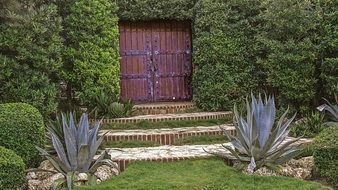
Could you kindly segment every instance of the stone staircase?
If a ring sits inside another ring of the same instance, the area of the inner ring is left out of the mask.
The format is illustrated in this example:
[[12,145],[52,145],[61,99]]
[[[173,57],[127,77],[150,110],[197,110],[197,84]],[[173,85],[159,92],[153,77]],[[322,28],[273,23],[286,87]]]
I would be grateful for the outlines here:
[[[172,146],[168,145],[156,147],[129,148],[114,148],[106,149],[112,160],[118,163],[121,171],[125,170],[129,163],[133,161],[149,161],[170,162],[183,160],[190,159],[203,158],[213,156],[207,152],[216,152],[221,153],[225,155],[230,155],[230,152],[224,148],[223,148],[222,144],[213,144],[211,145],[194,145]],[[300,139],[296,145],[301,144],[308,144],[312,142],[312,140],[306,139]],[[231,143],[224,143],[223,146],[231,146]],[[293,138],[289,138],[285,142],[290,140]]]
[[140,115],[126,118],[108,119],[104,119],[102,120],[102,124],[127,123],[135,123],[143,121],[153,122],[168,121],[172,121],[193,120],[204,120],[215,119],[228,118],[232,117],[232,112],[199,112],[197,113],[181,113],[165,114],[145,115]]
[[106,134],[104,138],[105,142],[114,141],[132,141],[136,140],[141,141],[150,141],[155,142],[161,145],[172,145],[176,140],[191,136],[217,135],[223,135],[223,130],[227,130],[230,134],[235,135],[235,128],[232,126],[224,124],[225,125],[213,126],[187,127],[177,128],[173,128],[151,129],[121,130],[102,130],[101,132]]
[[[154,161],[169,162],[195,158],[202,158],[212,156],[204,150],[212,151],[223,151],[224,154],[230,154],[222,146],[221,144],[197,145],[192,145],[172,146],[177,140],[189,137],[196,137],[218,135],[222,135],[225,129],[226,130],[235,136],[236,130],[231,124],[223,124],[218,126],[183,127],[177,128],[140,129],[126,130],[101,130],[99,134],[105,133],[105,142],[114,141],[151,141],[162,146],[153,147],[131,148],[122,148],[116,147],[106,148],[112,160],[118,163],[122,172],[127,167],[130,162],[135,161]],[[113,119],[107,119],[103,120],[103,124],[134,123],[144,121],[152,122],[169,121],[202,120],[227,118],[228,119],[232,118],[232,112],[208,112],[186,113],[189,110],[196,110],[193,103],[187,102],[183,103],[164,103],[140,105],[135,105],[137,115],[132,117]],[[302,139],[301,143],[309,143],[307,139]],[[153,114],[151,115],[144,115],[146,114]]]

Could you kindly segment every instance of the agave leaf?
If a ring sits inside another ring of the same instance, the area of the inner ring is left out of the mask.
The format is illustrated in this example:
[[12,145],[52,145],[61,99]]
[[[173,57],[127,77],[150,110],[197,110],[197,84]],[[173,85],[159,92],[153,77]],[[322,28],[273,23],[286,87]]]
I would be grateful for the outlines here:
[[299,140],[301,138],[295,138],[297,139],[293,139],[284,143],[284,144],[279,147],[275,148],[277,149],[271,149],[274,150],[270,153],[268,153],[268,157],[269,156],[271,155],[273,159],[277,159],[280,156],[285,152],[285,149],[289,148],[293,148],[289,145],[293,144]]
[[91,172],[96,171],[98,167],[103,166],[101,165],[106,165],[112,168],[114,168],[120,171],[118,165],[117,167],[116,163],[109,159],[104,159],[102,160],[98,161],[100,162],[95,162],[95,164],[93,164],[93,165],[90,169]]
[[[76,143],[78,139],[77,138],[77,131],[75,121],[72,113],[70,113],[69,120],[69,127],[75,140]],[[77,147],[77,144],[76,145]]]
[[77,167],[77,153],[76,142],[76,138],[73,134],[70,128],[67,123],[66,118],[64,115],[65,114],[62,114],[63,128],[65,144],[67,152],[68,158],[70,165],[71,170],[75,170]]
[[78,166],[77,171],[82,172],[86,172],[88,169],[87,165],[88,165],[87,163],[91,161],[91,159],[89,155],[90,151],[89,153],[89,146],[86,144],[82,144],[84,145],[80,145],[80,148],[78,152]]
[[106,151],[103,151],[99,156],[91,167],[89,166],[90,167],[89,172],[90,173],[94,173],[95,172],[97,168],[95,169],[96,168],[92,169],[94,168],[92,167],[100,161],[104,159],[106,155]]
[[290,150],[282,155],[277,159],[274,162],[277,164],[281,164],[285,163],[290,160],[294,157],[300,154],[300,152],[301,154],[300,149],[294,149]]
[[54,173],[52,174],[60,173],[53,170],[51,170],[36,168],[32,168],[30,169],[24,170],[27,172],[41,172]]
[[72,190],[73,188],[74,176],[74,172],[68,172],[66,176],[66,178],[67,186],[68,190]]
[[58,161],[57,159],[52,156],[46,151],[42,149],[41,148],[36,146],[36,148],[41,154],[41,155],[46,157],[54,167],[54,168],[65,176],[67,171],[68,171],[68,169],[63,163]]
[[80,149],[80,146],[86,144],[88,144],[88,136],[89,128],[88,115],[84,113],[81,117],[80,120],[78,131],[79,131],[78,134],[78,149]]
[[233,147],[227,147],[229,146],[221,145],[230,152],[232,156],[233,156],[240,160],[245,161],[250,161],[250,158],[248,157],[244,157],[239,155],[239,153],[238,155],[236,151],[231,148]]
[[241,153],[246,153],[247,155],[248,151],[249,150],[246,150],[238,140],[233,140],[235,141],[231,141],[231,143],[235,148],[236,149]]
[[[292,118],[288,120],[286,120],[288,121],[284,123],[278,132],[275,142],[276,142],[281,139],[286,132],[285,131],[287,130],[291,123],[294,119],[296,116],[296,114],[294,114]],[[288,132],[287,133],[288,135]]]
[[71,170],[71,167],[66,155],[65,151],[62,144],[56,135],[52,133],[51,136],[52,136],[52,140],[53,146],[55,150],[56,151],[59,158],[65,165],[68,169],[69,170]]

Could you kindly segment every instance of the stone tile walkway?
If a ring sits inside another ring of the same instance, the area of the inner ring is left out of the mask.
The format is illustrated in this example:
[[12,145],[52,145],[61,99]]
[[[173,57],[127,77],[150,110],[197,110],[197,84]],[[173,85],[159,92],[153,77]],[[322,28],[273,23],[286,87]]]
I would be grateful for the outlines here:
[[162,145],[170,145],[174,143],[178,139],[184,138],[190,136],[194,136],[217,135],[222,135],[224,134],[223,130],[227,130],[229,132],[233,135],[235,135],[235,127],[229,125],[223,124],[225,125],[209,126],[190,127],[176,128],[163,128],[159,129],[133,130],[102,130],[100,134],[108,132],[105,137],[105,141],[130,141],[134,140],[145,141],[151,141],[156,142]]
[[[173,146],[169,146],[149,147],[133,148],[111,149],[106,149],[112,160],[118,162],[120,166],[121,170],[124,170],[127,166],[129,162],[134,161],[138,161],[142,160],[147,161],[157,161],[168,162],[188,159],[195,158],[199,158],[208,157],[212,155],[204,151],[206,150],[209,152],[221,152],[225,154],[230,154],[227,150],[223,148],[221,144],[214,144],[212,145],[193,145]],[[308,144],[313,141],[309,139],[301,139],[298,143],[304,144]],[[223,145],[231,146],[230,142]],[[292,138],[286,139],[288,140]]]
[[167,114],[147,115],[140,115],[132,117],[127,118],[109,119],[105,119],[103,120],[103,124],[110,123],[133,123],[143,121],[156,122],[161,121],[165,121],[172,120],[170,121],[177,120],[203,120],[214,119],[218,119],[226,117],[230,117],[232,116],[232,112],[201,112],[197,113],[191,113],[171,114]]

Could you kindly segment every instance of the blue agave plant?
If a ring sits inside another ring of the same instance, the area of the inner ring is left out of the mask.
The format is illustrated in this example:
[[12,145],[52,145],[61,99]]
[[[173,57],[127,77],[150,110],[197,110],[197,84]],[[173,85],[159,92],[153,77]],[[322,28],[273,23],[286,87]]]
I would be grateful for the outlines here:
[[246,102],[247,113],[245,117],[239,114],[235,106],[234,111],[235,129],[236,127],[237,136],[233,136],[224,129],[225,134],[230,141],[233,147],[222,145],[232,154],[228,155],[220,153],[212,153],[229,159],[237,159],[241,161],[249,163],[247,171],[251,173],[263,166],[273,167],[276,165],[282,164],[293,158],[294,156],[298,155],[300,149],[294,143],[300,139],[285,140],[290,130],[289,127],[295,116],[295,115],[290,119],[286,119],[287,111],[283,114],[277,123],[275,123],[276,111],[274,99],[273,97],[265,97],[264,102],[260,95],[258,100],[252,95],[251,106],[248,100]]
[[52,155],[45,150],[37,147],[41,154],[47,158],[56,169],[66,177],[67,187],[68,189],[72,189],[73,185],[73,181],[74,173],[85,173],[89,174],[92,183],[97,182],[93,174],[99,166],[103,165],[107,165],[118,169],[118,166],[112,161],[106,158],[106,152],[104,151],[99,155],[97,159],[94,159],[99,147],[103,140],[104,136],[103,134],[99,139],[97,139],[98,131],[100,126],[100,122],[96,122],[93,127],[90,127],[87,114],[83,114],[80,119],[78,126],[76,126],[74,119],[72,114],[69,114],[69,119],[62,113],[62,124],[63,138],[60,138],[60,134],[56,134],[55,130],[47,128],[51,136],[52,143],[56,153],[57,153],[57,157]]

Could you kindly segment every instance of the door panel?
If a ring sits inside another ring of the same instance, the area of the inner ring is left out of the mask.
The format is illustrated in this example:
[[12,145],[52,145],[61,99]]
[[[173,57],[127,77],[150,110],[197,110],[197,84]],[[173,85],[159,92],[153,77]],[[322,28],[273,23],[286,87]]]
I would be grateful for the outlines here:
[[120,43],[121,65],[121,95],[122,99],[131,99],[137,102],[168,101],[187,100],[191,100],[191,39],[190,22],[165,21],[167,22],[120,22]]

